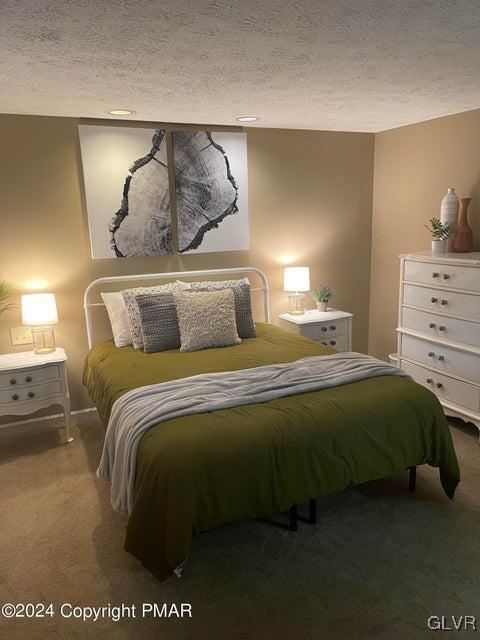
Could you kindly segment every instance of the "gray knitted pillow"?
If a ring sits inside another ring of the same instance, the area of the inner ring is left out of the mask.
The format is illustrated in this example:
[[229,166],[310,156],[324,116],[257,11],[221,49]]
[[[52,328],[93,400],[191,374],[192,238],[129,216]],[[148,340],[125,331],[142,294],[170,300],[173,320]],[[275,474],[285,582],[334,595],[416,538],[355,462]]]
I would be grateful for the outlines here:
[[256,337],[256,329],[253,317],[251,298],[251,285],[248,278],[234,280],[191,282],[191,291],[212,291],[226,289],[232,289],[234,294],[235,312],[238,336],[242,339]]
[[127,310],[129,324],[132,335],[133,346],[137,349],[143,349],[143,343],[142,330],[139,311],[137,303],[135,299],[137,295],[147,294],[172,293],[176,291],[190,289],[189,283],[181,283],[171,283],[149,287],[140,287],[123,290],[122,294],[124,298]]
[[135,296],[138,307],[141,323],[143,342],[143,349],[145,353],[150,353],[173,349],[178,349],[180,346],[180,335],[178,323],[177,313],[172,293],[163,293],[159,294],[144,294]]
[[235,313],[234,295],[231,289],[218,290],[220,291],[202,292],[189,292],[175,293],[174,297],[177,313],[181,339],[181,346],[180,351],[195,351],[208,348],[229,346],[241,343],[237,331]]

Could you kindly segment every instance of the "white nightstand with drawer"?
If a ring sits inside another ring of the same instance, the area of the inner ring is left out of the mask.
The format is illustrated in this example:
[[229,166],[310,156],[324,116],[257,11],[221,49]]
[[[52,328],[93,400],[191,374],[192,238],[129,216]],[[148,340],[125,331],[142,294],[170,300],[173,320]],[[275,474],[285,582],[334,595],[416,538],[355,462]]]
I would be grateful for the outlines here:
[[329,309],[325,312],[321,312],[316,310],[307,310],[303,315],[297,315],[286,313],[279,315],[280,326],[284,329],[310,338],[326,346],[330,346],[334,348],[338,351],[351,351],[352,347],[352,314],[350,313],[333,309]]
[[64,412],[67,441],[72,443],[71,431],[70,398],[66,370],[66,354],[62,348],[57,348],[55,352],[47,355],[36,355],[32,352],[23,352],[0,355],[0,416],[17,416],[30,414],[40,409],[49,407],[53,405],[62,405]]

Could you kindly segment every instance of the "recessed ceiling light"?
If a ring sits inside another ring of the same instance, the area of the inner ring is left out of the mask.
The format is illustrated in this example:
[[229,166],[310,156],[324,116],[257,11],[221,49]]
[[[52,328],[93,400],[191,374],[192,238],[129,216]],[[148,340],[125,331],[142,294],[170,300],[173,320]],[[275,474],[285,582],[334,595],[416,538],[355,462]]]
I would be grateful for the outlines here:
[[127,109],[113,109],[106,112],[110,115],[121,116],[127,116],[135,114],[135,111]]
[[237,121],[246,123],[251,122],[255,122],[259,120],[260,120],[260,118],[255,116],[239,116],[241,117],[237,117]]

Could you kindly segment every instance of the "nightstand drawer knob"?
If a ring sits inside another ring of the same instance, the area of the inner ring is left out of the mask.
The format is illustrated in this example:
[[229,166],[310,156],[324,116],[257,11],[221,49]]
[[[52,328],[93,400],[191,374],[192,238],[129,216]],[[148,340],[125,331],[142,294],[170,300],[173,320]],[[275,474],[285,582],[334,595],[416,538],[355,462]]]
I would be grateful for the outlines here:
[[10,380],[10,384],[13,385],[14,385],[18,382],[17,381],[15,378],[11,378]]
[[327,331],[327,327],[323,326],[322,325],[322,330],[323,332]]
[[445,299],[442,299],[441,301],[441,305],[447,305],[448,303],[449,302]]
[[439,361],[444,361],[445,359],[446,358],[442,355],[439,355],[438,358]]
[[335,340],[331,340],[330,343],[332,346],[336,345],[336,341]]
[[332,331],[336,330],[336,326],[334,325],[330,325],[330,328]]
[[32,382],[32,377],[30,376],[26,376],[25,381],[28,383]]
[[29,392],[28,393],[28,397],[30,398],[34,398],[35,396],[35,392],[31,391]]
[[434,357],[434,355],[435,355],[433,351],[429,351],[431,352],[428,352],[428,356],[430,357]]
[[442,325],[439,326],[439,331],[445,331],[446,329],[446,327]]
[[431,300],[432,303],[435,303],[439,300],[435,297],[432,297]]
[[430,328],[435,328],[436,326],[437,325],[433,322],[430,322],[429,325]]
[[436,278],[439,277],[439,273],[437,272],[433,272],[432,274],[432,278]]
[[446,280],[450,278],[449,274],[445,273],[443,275],[443,279]]
[[428,378],[427,377],[426,382],[429,384],[433,383],[433,379],[432,378]]
[[13,400],[16,401],[19,399],[19,395],[18,394],[14,394],[12,397]]
[[436,386],[438,389],[442,389],[443,388],[443,384],[439,382],[437,384],[436,382]]
[[327,342],[326,341],[322,341],[322,344],[326,346],[327,344]]

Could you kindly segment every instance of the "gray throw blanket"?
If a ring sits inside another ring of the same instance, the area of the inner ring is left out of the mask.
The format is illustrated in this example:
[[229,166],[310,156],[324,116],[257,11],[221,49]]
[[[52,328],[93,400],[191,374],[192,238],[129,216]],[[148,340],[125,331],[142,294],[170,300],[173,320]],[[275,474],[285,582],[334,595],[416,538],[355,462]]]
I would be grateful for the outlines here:
[[270,365],[241,370],[198,375],[142,387],[125,393],[113,405],[107,429],[101,461],[97,472],[98,476],[111,481],[111,504],[116,511],[130,513],[133,505],[137,450],[140,439],[152,426],[177,417],[266,402],[279,398],[338,386],[369,378],[388,375],[407,376],[401,369],[361,353],[346,352],[325,356],[307,357],[294,362]]

